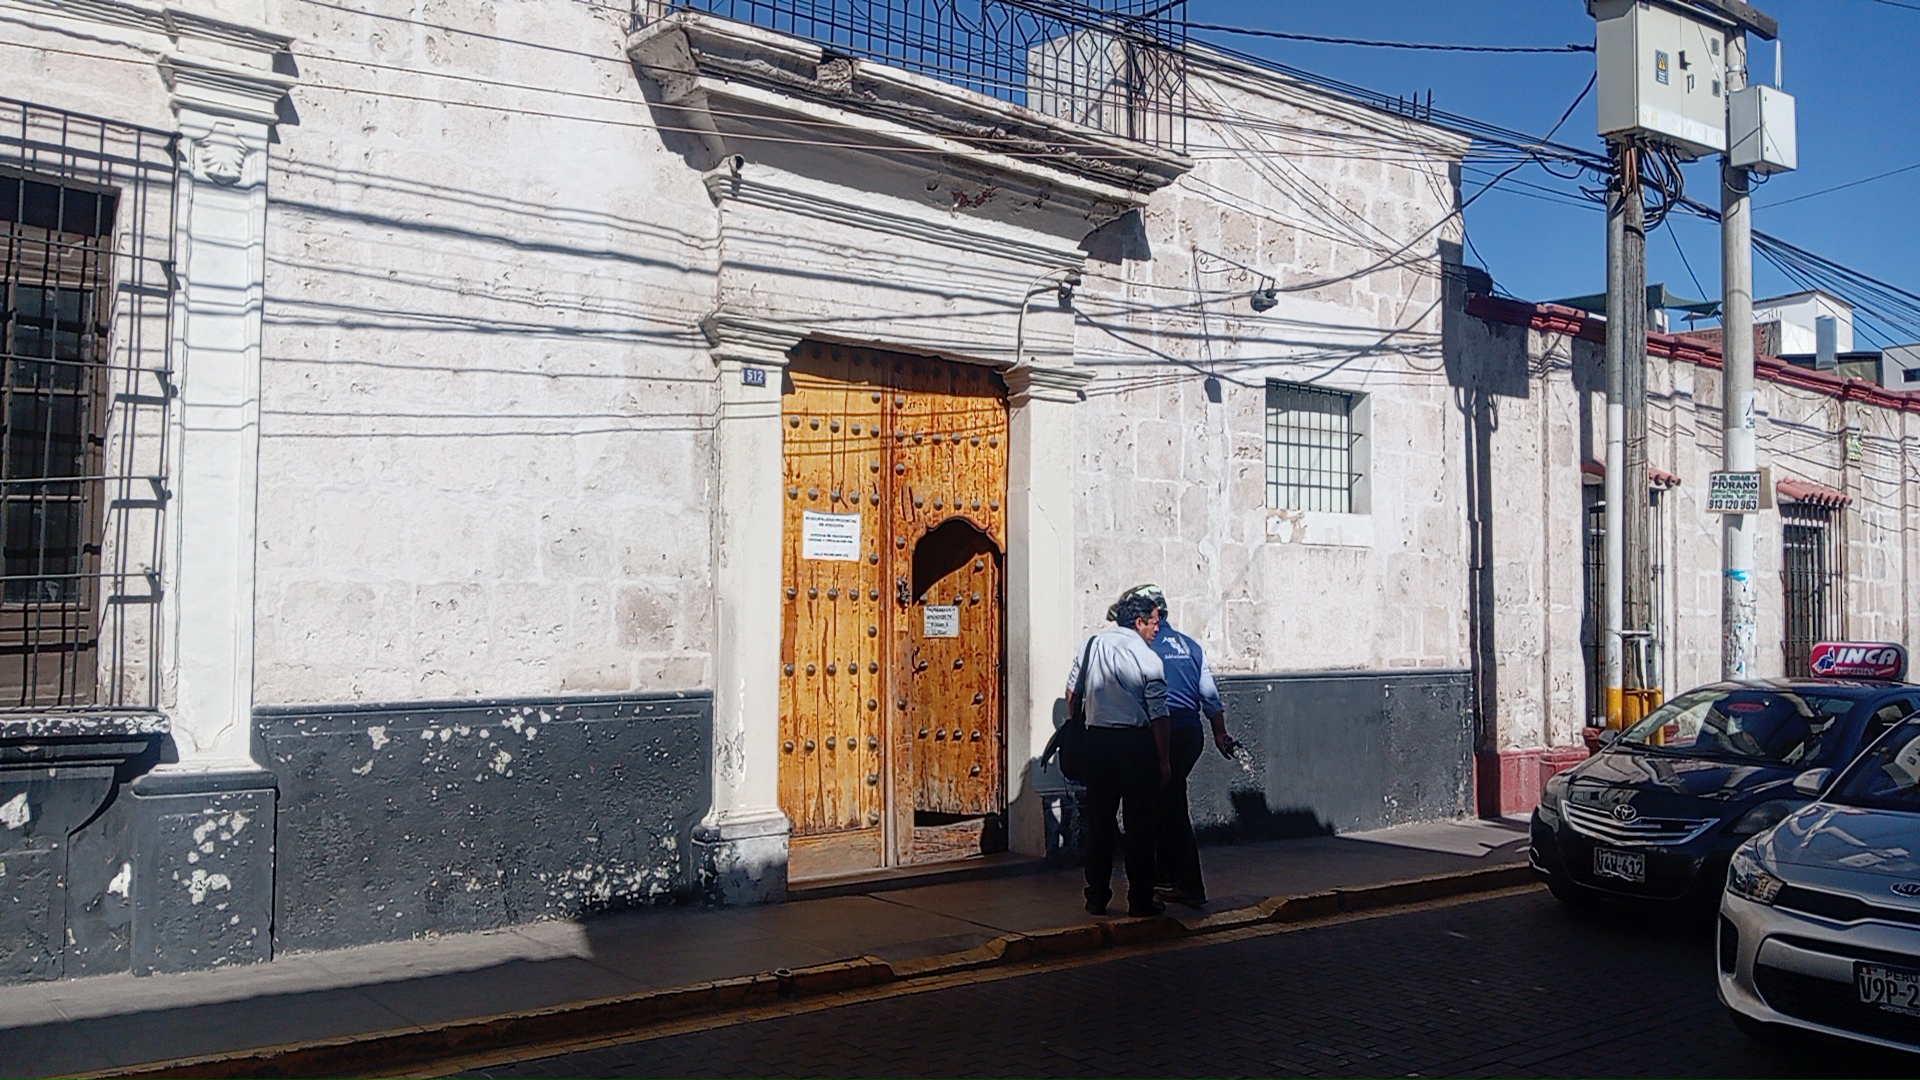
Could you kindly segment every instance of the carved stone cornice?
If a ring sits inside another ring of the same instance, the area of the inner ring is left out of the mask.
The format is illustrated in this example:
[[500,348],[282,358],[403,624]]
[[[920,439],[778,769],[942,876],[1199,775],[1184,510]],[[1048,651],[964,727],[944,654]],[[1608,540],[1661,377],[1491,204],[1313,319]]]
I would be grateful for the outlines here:
[[235,65],[176,53],[162,57],[159,68],[171,92],[171,103],[178,114],[194,113],[266,126],[277,123],[277,106],[297,82],[293,77],[262,69]]
[[933,216],[926,213],[904,213],[885,208],[873,200],[857,201],[763,178],[753,164],[717,169],[703,177],[710,195],[717,204],[732,201],[814,219],[838,226],[849,226],[930,243],[978,255],[997,257],[1045,269],[1078,270],[1085,265],[1085,252],[1065,242],[1054,245],[1041,244],[993,231],[979,222],[960,215]]
[[1028,361],[1003,370],[1002,375],[1009,392],[1009,404],[1018,406],[1034,401],[1076,404],[1082,400],[1084,387],[1096,377],[1095,371],[1075,366],[1037,364]]
[[989,187],[1022,196],[1051,213],[1069,212],[1083,222],[1101,223],[1138,206],[1193,167],[1185,156],[1111,135],[893,67],[825,53],[809,41],[688,10],[674,10],[629,36],[628,51],[640,74],[657,85],[661,107],[672,111],[676,125],[701,133],[712,151],[730,154],[733,135],[750,158],[811,145],[821,152],[891,154],[920,165],[964,169]]
[[716,311],[706,317],[700,326],[710,345],[710,354],[717,365],[728,362],[783,370],[789,361],[791,351],[806,335],[803,330],[783,324],[724,311]]
[[[0,0],[10,20],[72,34],[80,26],[90,38],[120,44],[158,58],[157,65],[171,92],[171,104],[182,116],[193,113],[245,123],[271,125],[277,120],[277,105],[297,80],[274,70],[276,59],[289,51],[294,35],[259,23],[177,5],[136,0]],[[205,122],[182,125],[189,138],[205,137],[213,126]]]

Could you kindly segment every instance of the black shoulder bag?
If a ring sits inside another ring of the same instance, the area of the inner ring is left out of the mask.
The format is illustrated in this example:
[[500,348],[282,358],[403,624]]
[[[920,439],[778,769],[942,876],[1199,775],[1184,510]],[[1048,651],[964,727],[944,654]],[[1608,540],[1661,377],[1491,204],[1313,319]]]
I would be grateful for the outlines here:
[[1090,636],[1084,650],[1069,712],[1064,725],[1055,732],[1041,758],[1042,766],[1057,753],[1061,773],[1068,781],[1083,782],[1086,773],[1087,737],[1085,718],[1089,666],[1093,637]]

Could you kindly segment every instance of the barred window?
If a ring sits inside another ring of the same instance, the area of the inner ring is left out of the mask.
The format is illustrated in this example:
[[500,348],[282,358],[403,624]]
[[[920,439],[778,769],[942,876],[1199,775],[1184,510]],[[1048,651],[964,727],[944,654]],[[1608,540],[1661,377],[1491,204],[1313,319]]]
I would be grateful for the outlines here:
[[1783,590],[1785,614],[1785,674],[1790,677],[1807,674],[1813,644],[1841,636],[1845,629],[1840,624],[1840,568],[1837,554],[1833,508],[1805,502],[1787,502],[1780,505],[1783,530]]
[[1266,462],[1268,508],[1343,513],[1365,512],[1360,494],[1364,475],[1360,451],[1363,436],[1360,411],[1362,396],[1345,392],[1270,380],[1266,388]]
[[1606,505],[1603,485],[1596,483],[1583,484],[1583,498],[1585,505],[1583,537],[1583,571],[1584,601],[1580,636],[1586,665],[1588,722],[1596,726],[1604,724],[1607,713],[1606,703],[1607,673],[1605,644],[1607,628],[1605,557],[1606,523]]
[[172,194],[176,162],[171,135],[0,98],[0,708],[152,706],[152,663],[158,639],[159,517],[168,497],[164,474],[164,414],[172,393],[168,357],[172,287]]

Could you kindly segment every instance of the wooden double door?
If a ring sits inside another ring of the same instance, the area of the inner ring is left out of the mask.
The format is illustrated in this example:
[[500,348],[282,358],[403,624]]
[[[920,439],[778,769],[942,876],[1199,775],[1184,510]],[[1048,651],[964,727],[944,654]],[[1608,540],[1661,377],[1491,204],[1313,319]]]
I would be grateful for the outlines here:
[[1003,657],[1008,417],[1004,385],[994,372],[977,366],[822,343],[804,343],[789,367],[783,398],[784,523],[780,778],[781,805],[794,824],[789,876],[802,879],[951,859],[995,849],[1003,843],[1005,784]]

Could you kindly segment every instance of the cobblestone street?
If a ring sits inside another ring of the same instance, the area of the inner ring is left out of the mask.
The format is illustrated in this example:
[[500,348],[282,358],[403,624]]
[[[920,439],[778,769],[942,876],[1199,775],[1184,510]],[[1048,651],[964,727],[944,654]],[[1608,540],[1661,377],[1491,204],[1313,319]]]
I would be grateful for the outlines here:
[[1099,1076],[1912,1076],[1920,1062],[1846,1046],[1757,1044],[1735,1029],[1714,996],[1712,951],[1705,928],[1620,910],[1584,917],[1570,914],[1540,891],[1258,938],[1171,950],[562,1056],[473,1074],[496,1077],[597,1076]]

